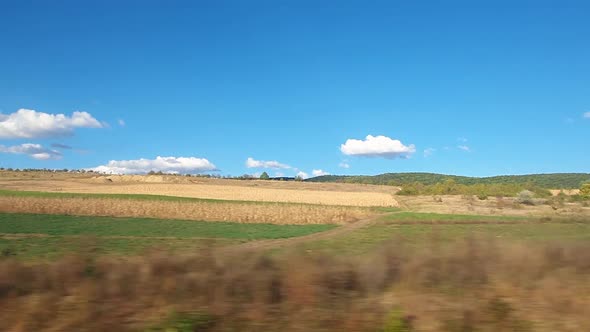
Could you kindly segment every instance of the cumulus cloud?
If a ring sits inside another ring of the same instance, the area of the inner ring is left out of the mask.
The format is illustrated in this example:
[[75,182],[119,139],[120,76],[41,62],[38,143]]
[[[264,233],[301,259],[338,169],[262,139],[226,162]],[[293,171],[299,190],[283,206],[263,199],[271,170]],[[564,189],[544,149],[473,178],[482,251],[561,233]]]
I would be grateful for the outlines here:
[[405,146],[401,141],[392,139],[386,136],[376,136],[368,135],[365,140],[349,139],[340,147],[342,153],[346,155],[366,157],[379,157],[391,159],[398,157],[404,158],[409,156],[415,152],[415,146],[413,145]]
[[299,178],[305,179],[309,178],[309,176],[306,172],[300,171],[296,174],[296,177],[301,177]]
[[432,148],[428,148],[424,150],[424,157],[429,157],[437,150],[433,148]]
[[281,169],[291,169],[292,167],[288,165],[280,163],[281,162],[275,161],[266,161],[256,160],[250,157],[246,160],[246,164],[247,168],[260,168]]
[[350,168],[350,165],[349,164],[345,162],[342,162],[337,165],[341,168],[345,168],[346,169]]
[[37,138],[67,136],[72,135],[75,128],[103,128],[105,125],[101,123],[90,114],[86,112],[75,112],[70,116],[62,114],[50,114],[27,109],[19,109],[17,112],[9,114],[0,114],[0,139]]
[[331,174],[320,169],[315,169],[313,170],[312,171],[312,175],[317,177],[318,176],[322,176],[329,175]]
[[458,147],[459,149],[464,151],[467,152],[471,152],[471,151],[470,147],[469,147],[465,145],[459,145]]
[[48,149],[39,144],[26,143],[20,145],[12,146],[8,146],[0,145],[0,153],[23,154],[27,155],[33,159],[42,160],[51,160],[61,159],[62,155],[59,151]]
[[108,164],[89,169],[99,173],[114,174],[143,174],[151,171],[169,173],[199,173],[217,170],[216,166],[206,159],[202,158],[188,157],[161,157],[159,156],[154,159],[121,160],[111,160]]
[[590,111],[588,112],[587,112],[583,114],[583,118],[588,119],[590,119]]

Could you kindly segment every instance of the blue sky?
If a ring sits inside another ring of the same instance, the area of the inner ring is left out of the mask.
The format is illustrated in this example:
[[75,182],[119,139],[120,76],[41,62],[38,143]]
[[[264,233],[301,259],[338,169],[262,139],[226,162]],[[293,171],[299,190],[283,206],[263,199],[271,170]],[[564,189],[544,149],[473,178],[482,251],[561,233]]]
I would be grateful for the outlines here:
[[[102,166],[132,171],[155,167],[173,170],[205,171],[215,168],[221,174],[281,173],[289,177],[297,173],[366,174],[419,171],[478,176],[548,172],[589,172],[590,156],[590,87],[590,19],[590,3],[586,1],[266,1],[0,1],[0,167],[92,168]],[[342,147],[347,141],[354,146],[353,150]],[[157,156],[174,158],[157,161]],[[369,134],[380,139],[366,140]]]

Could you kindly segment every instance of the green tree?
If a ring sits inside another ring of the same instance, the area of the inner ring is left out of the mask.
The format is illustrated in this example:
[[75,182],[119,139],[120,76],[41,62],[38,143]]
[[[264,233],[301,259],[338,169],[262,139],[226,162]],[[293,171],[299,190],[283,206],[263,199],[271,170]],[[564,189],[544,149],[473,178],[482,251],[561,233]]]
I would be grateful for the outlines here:
[[268,172],[263,172],[260,176],[259,178],[262,180],[269,180],[270,178],[270,176],[266,173]]
[[585,198],[590,198],[590,183],[584,183],[580,188],[580,195]]

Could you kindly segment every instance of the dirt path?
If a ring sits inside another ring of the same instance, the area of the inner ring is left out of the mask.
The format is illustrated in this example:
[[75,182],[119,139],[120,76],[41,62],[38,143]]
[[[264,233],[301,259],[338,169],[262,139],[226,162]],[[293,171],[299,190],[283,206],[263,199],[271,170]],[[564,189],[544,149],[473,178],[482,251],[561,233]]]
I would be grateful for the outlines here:
[[218,252],[221,254],[225,254],[240,253],[246,251],[250,251],[265,250],[281,248],[292,246],[307,242],[321,240],[343,235],[373,224],[380,218],[388,213],[380,214],[359,221],[335,228],[331,230],[304,236],[280,239],[264,240],[253,241],[231,246],[220,248]]

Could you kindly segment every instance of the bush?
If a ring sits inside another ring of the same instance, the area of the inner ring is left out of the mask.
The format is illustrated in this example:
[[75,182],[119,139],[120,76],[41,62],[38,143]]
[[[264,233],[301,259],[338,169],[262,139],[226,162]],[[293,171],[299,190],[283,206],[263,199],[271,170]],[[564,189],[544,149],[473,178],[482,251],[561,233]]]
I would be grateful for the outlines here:
[[590,197],[590,183],[585,183],[584,185],[583,183],[580,189],[580,196],[581,196],[586,199],[589,199]]
[[488,195],[486,194],[478,194],[477,196],[479,200],[486,200],[488,199]]
[[521,204],[528,205],[535,205],[534,197],[535,195],[534,193],[528,190],[524,190],[519,193],[518,193],[516,201]]

